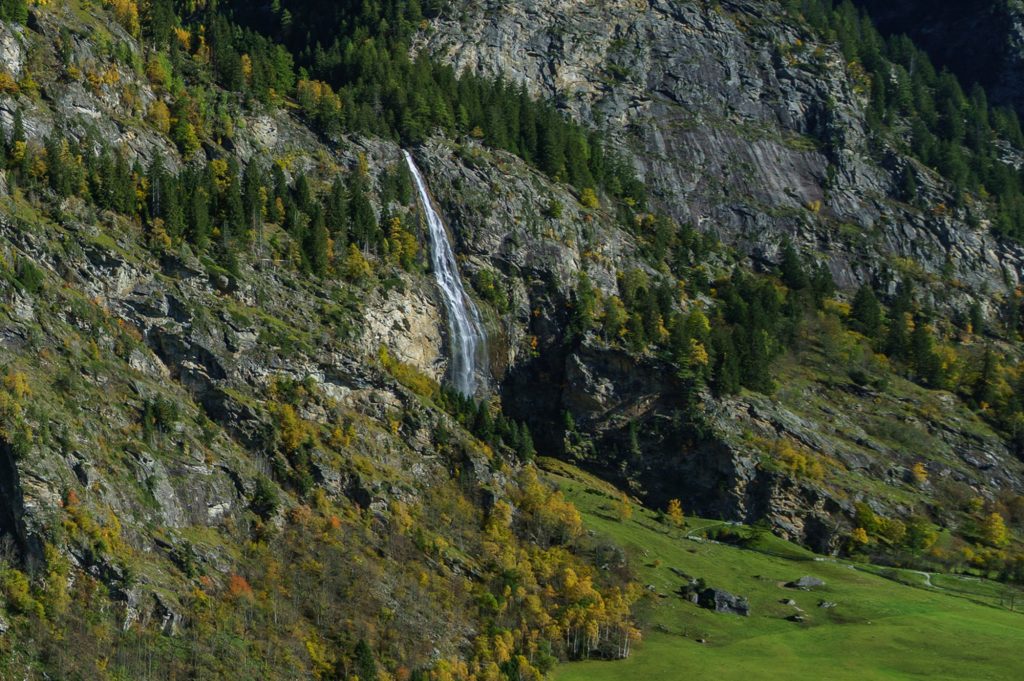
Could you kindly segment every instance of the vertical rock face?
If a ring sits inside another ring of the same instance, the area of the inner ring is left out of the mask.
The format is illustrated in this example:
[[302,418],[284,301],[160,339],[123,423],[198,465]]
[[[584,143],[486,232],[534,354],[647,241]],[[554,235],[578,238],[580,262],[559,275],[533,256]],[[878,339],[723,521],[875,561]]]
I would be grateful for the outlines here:
[[27,529],[25,521],[24,492],[22,488],[19,472],[12,447],[5,440],[0,440],[0,541],[12,546],[16,551],[17,557],[23,565],[30,569],[42,564],[43,558],[42,545],[38,538]]
[[[922,273],[921,302],[943,311],[964,311],[973,300],[995,316],[995,303],[1021,281],[1022,249],[993,237],[984,216],[953,208],[942,179],[896,150],[869,145],[863,91],[833,46],[816,43],[774,3],[724,2],[713,7],[692,3],[610,1],[599,5],[564,1],[499,3],[486,0],[438,18],[417,45],[466,71],[502,76],[556,100],[573,115],[603,129],[643,173],[656,208],[717,235],[747,255],[756,268],[776,262],[784,237],[828,263],[839,286],[851,288],[866,280],[893,294],[909,262]],[[855,501],[866,492],[854,486],[843,490],[764,465],[764,452],[750,443],[786,440],[830,458],[836,467],[873,479],[897,479],[913,450],[884,442],[869,429],[882,422],[933,413],[939,399],[918,393],[903,401],[822,388],[804,396],[784,387],[773,397],[703,398],[709,412],[701,434],[678,418],[685,389],[666,365],[593,343],[565,343],[564,332],[574,276],[583,269],[604,292],[615,292],[615,273],[638,265],[631,237],[602,222],[574,230],[575,216],[552,222],[535,209],[537,191],[503,164],[468,163],[438,147],[424,154],[425,172],[473,269],[490,261],[507,274],[518,299],[502,390],[506,412],[530,422],[541,450],[561,453],[661,505],[676,496],[700,514],[750,522],[768,518],[776,532],[822,551],[835,551]],[[1021,489],[1024,472],[997,434],[967,412],[951,427],[929,416],[913,426],[942,460],[935,477],[979,490]],[[896,179],[909,167],[921,178],[919,207],[895,200]],[[582,447],[563,426],[567,421],[592,440]],[[537,353],[522,351],[527,337],[536,341]]]
[[367,356],[374,356],[383,345],[400,361],[413,366],[440,382],[446,373],[447,354],[442,333],[444,318],[436,293],[421,285],[411,286],[400,292],[392,291],[381,300],[367,306],[364,312],[363,327],[360,342]]
[[[733,1],[716,4],[612,1],[596,6],[589,3],[486,0],[437,19],[418,45],[463,70],[502,76],[559,101],[572,114],[608,131],[621,149],[630,149],[659,209],[722,237],[760,263],[775,261],[783,237],[827,261],[839,285],[850,288],[867,279],[881,285],[899,279],[899,263],[910,258],[935,280],[954,278],[964,285],[959,289],[940,284],[923,293],[936,305],[964,310],[971,295],[1007,292],[1020,281],[1022,249],[994,239],[983,216],[970,222],[964,209],[952,210],[941,180],[893,149],[870,149],[865,123],[866,98],[833,45],[817,44],[774,3]],[[909,165],[922,179],[922,211],[893,199],[897,180]]]

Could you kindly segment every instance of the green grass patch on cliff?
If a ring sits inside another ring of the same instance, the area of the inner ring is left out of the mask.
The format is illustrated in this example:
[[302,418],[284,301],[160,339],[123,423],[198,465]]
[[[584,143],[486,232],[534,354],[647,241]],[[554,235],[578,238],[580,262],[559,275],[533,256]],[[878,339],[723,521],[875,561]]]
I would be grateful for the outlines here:
[[[658,514],[637,505],[627,521],[614,511],[619,498],[606,484],[562,463],[547,463],[548,475],[580,509],[588,529],[623,546],[640,581],[653,594],[643,616],[644,638],[626,661],[582,661],[559,666],[553,677],[558,681],[714,679],[718,681],[778,679],[1020,679],[1019,651],[1024,637],[1024,612],[1009,611],[1011,599],[1018,610],[1024,610],[1024,595],[1004,585],[982,581],[865,566],[818,556],[760,530],[688,517],[685,528],[676,528],[658,520]],[[752,616],[746,618],[703,610],[679,597],[678,590],[686,581],[682,574],[706,580],[707,584],[749,598]],[[825,586],[808,592],[787,588],[783,585],[806,574],[826,581]],[[739,545],[700,541],[701,535],[726,527],[741,539]],[[806,620],[800,624],[785,619],[801,610]],[[822,601],[836,603],[832,608],[818,607]],[[796,602],[796,607],[782,602],[788,598]]]

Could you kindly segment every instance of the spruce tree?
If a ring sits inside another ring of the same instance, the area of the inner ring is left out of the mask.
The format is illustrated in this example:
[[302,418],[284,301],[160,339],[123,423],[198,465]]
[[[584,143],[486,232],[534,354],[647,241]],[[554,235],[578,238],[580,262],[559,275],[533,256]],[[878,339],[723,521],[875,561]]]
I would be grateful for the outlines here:
[[851,326],[857,331],[871,339],[879,338],[882,326],[882,309],[872,287],[865,282],[858,288],[851,305]]
[[378,670],[371,650],[365,639],[360,639],[355,649],[354,653],[353,666],[355,674],[360,681],[378,681]]
[[786,240],[782,246],[780,258],[780,276],[783,283],[792,290],[800,290],[806,288],[809,282],[807,275],[802,265],[800,256],[790,241]]
[[567,331],[567,339],[572,340],[578,340],[595,326],[598,302],[597,293],[585,272],[579,272],[574,299],[573,308]]

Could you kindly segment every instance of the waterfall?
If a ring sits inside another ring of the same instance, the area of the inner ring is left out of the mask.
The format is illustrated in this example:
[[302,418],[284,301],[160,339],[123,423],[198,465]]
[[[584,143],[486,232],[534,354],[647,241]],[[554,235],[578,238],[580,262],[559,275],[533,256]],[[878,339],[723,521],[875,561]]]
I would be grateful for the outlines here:
[[436,281],[440,289],[447,313],[450,349],[450,375],[455,388],[464,395],[471,396],[477,391],[478,373],[485,372],[485,335],[479,311],[473,301],[466,292],[459,274],[453,250],[443,220],[435,209],[423,177],[410,154],[403,151],[418,192],[428,224],[431,244],[431,259]]

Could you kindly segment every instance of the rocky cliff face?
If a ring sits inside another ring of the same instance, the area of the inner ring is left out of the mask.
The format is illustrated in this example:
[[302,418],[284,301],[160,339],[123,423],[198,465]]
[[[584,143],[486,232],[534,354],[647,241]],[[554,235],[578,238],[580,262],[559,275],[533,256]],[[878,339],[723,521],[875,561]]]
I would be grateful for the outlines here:
[[[974,300],[992,316],[1021,278],[1022,250],[991,235],[986,217],[975,207],[954,208],[941,177],[892,149],[873,146],[865,126],[863,86],[831,45],[816,43],[772,3],[527,3],[467,3],[433,21],[417,45],[460,68],[523,83],[534,92],[556,98],[568,113],[606,131],[631,157],[653,194],[655,206],[736,246],[756,268],[777,262],[780,241],[788,237],[828,265],[842,289],[870,281],[892,293],[907,276],[924,283],[926,305],[961,315]],[[467,266],[494,262],[514,286],[516,305],[502,390],[507,409],[530,420],[546,447],[583,461],[624,484],[632,484],[655,505],[680,495],[702,513],[749,521],[769,517],[779,532],[825,550],[835,549],[855,499],[873,499],[874,479],[895,489],[906,486],[916,447],[880,432],[888,419],[906,419],[935,451],[933,498],[939,503],[949,484],[959,492],[1021,488],[1023,470],[996,434],[971,415],[952,428],[937,415],[948,411],[925,393],[879,406],[876,394],[811,381],[773,398],[750,397],[721,401],[706,397],[709,430],[695,440],[691,425],[677,422],[682,388],[664,365],[564,339],[568,286],[577,270],[587,270],[600,288],[614,293],[614,270],[630,267],[630,238],[603,220],[571,228],[575,215],[556,222],[538,215],[536,191],[507,175],[494,175],[482,161],[469,172],[431,151],[430,177],[470,255]],[[788,439],[835,462],[843,483],[804,480],[763,466],[765,442]],[[922,200],[915,207],[894,199],[896,181],[908,166],[922,179]],[[564,413],[595,440],[592,451],[575,450],[561,423]],[[531,355],[515,337],[525,331],[539,342]],[[879,502],[888,513],[906,513],[897,503]]]
[[[558,99],[567,112],[609,132],[622,148],[628,149],[662,209],[741,248],[757,265],[776,261],[781,240],[786,236],[828,264],[840,286],[852,287],[864,280],[894,286],[907,259],[918,263],[934,283],[928,293],[940,307],[964,309],[970,292],[996,293],[1010,291],[1020,279],[1022,253],[1018,247],[998,241],[988,232],[985,216],[953,208],[942,183],[928,169],[913,167],[925,184],[921,211],[893,199],[896,180],[911,161],[890,149],[870,149],[864,123],[864,84],[847,72],[835,47],[814,42],[773,3],[637,3],[622,1],[595,5],[575,3],[487,2],[468,4],[434,21],[419,46],[461,68],[524,83],[535,92]],[[962,281],[964,288],[953,292],[943,281]]]

